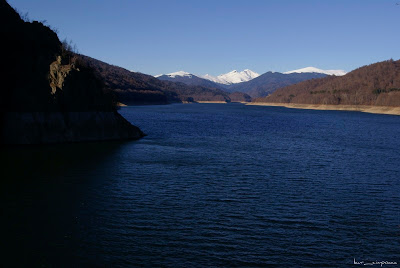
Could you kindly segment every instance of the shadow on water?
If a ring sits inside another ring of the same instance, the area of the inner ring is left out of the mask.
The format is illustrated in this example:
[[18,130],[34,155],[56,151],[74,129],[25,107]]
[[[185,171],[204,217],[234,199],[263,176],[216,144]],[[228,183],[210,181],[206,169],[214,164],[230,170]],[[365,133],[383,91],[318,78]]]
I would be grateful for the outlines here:
[[[108,179],[112,174],[114,163],[110,163],[119,150],[131,142],[95,142],[91,143],[47,145],[43,146],[13,147],[2,148],[0,155],[1,168],[0,173],[0,199],[2,210],[2,222],[3,228],[2,244],[7,246],[3,253],[5,257],[1,262],[10,265],[23,265],[47,267],[53,265],[62,266],[83,263],[75,258],[81,246],[76,237],[82,237],[76,233],[81,231],[79,227],[81,210],[84,198],[99,181]],[[77,250],[71,252],[71,248]]]
[[3,148],[0,152],[0,160],[3,167],[1,171],[2,180],[1,183],[17,183],[22,182],[27,183],[32,180],[35,184],[39,180],[51,178],[52,179],[62,176],[64,176],[78,168],[80,168],[84,165],[88,170],[92,166],[98,165],[126,143],[121,142],[94,142],[90,143],[63,144],[49,145],[42,145],[7,147]]

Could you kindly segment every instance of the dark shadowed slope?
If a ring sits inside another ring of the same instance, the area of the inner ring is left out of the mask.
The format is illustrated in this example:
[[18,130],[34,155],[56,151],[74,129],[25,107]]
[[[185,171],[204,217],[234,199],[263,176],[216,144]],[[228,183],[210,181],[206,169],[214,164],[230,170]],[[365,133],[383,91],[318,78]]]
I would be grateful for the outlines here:
[[359,68],[343,76],[338,77],[330,76],[325,78],[309,80],[277,90],[271,96],[255,99],[256,102],[296,103],[303,104],[354,105],[398,106],[400,106],[400,60],[388,60]]
[[120,139],[136,139],[142,137],[143,133],[117,113],[114,99],[91,69],[81,64],[75,55],[66,49],[52,30],[38,21],[24,22],[9,4],[4,0],[0,0],[0,32],[2,37],[3,53],[2,63],[5,68],[2,74],[2,85],[0,91],[0,142],[8,144],[28,144]]

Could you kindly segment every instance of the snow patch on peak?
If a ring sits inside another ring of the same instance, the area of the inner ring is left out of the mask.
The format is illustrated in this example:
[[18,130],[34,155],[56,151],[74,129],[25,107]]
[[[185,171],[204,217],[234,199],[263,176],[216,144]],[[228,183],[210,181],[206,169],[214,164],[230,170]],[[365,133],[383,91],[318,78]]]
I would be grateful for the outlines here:
[[244,82],[251,80],[259,76],[259,74],[248,69],[244,69],[246,70],[239,72],[236,70],[234,70],[225,74],[222,74],[216,77],[207,74],[202,76],[201,77],[217,83],[229,85],[232,84]]
[[329,75],[342,76],[346,74],[347,72],[343,70],[325,70],[319,69],[315,67],[305,67],[305,68],[284,72],[284,74],[297,73],[320,73]]
[[212,81],[216,82],[214,80],[217,78],[208,74],[206,74],[202,76],[199,77]]
[[[175,72],[167,74],[166,73],[165,75],[170,77],[171,78],[175,78],[176,76],[185,77],[192,78],[193,74],[183,71],[177,71],[179,72]],[[164,74],[160,74],[155,76],[156,78],[164,75]]]

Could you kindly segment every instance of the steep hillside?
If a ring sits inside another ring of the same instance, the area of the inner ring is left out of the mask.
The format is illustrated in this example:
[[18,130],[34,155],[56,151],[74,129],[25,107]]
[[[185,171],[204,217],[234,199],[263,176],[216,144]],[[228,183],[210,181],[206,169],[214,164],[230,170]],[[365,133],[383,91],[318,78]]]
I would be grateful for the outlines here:
[[325,77],[325,74],[315,73],[297,73],[285,74],[277,72],[267,72],[247,82],[231,85],[227,90],[231,92],[238,91],[246,93],[253,98],[261,97],[266,96],[270,94],[279,88],[298,83],[302,81],[311,79]]
[[338,77],[332,76],[324,78],[305,81],[300,83],[279,89],[269,96],[254,100],[257,102],[297,103],[302,104],[327,104],[336,105],[340,104],[347,105],[365,105],[388,106],[400,106],[400,60],[395,61],[388,60],[359,68],[343,76]]
[[126,104],[164,104],[173,102],[214,101],[231,101],[227,93],[219,89],[195,85],[191,86],[183,83],[177,83],[169,81],[162,81],[152,76],[140,73],[132,72],[120,67],[108,64],[104,62],[85,56],[81,56],[82,59],[89,67],[93,68],[109,89],[110,89],[116,94],[119,101]]
[[80,63],[75,55],[66,48],[59,40],[56,34],[48,27],[39,22],[24,22],[9,4],[4,0],[0,0],[0,32],[2,37],[3,53],[2,64],[5,68],[2,77],[2,85],[0,91],[0,139],[1,143],[24,144],[62,142],[72,142],[89,140],[136,139],[142,137],[143,133],[117,113],[114,99],[91,69]]

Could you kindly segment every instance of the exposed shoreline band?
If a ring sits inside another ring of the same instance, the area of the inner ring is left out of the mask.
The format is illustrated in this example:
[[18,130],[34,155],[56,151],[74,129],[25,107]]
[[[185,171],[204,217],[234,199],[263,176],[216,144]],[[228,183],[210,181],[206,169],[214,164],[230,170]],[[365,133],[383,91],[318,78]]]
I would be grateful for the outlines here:
[[224,101],[197,101],[193,103],[220,103],[225,104],[228,102]]
[[274,103],[254,102],[250,102],[245,104],[247,105],[268,106],[276,106],[290,108],[300,109],[323,110],[335,110],[356,111],[370,113],[379,114],[400,115],[400,107],[384,106],[379,106],[357,105],[334,105],[312,104],[306,104],[284,103]]

